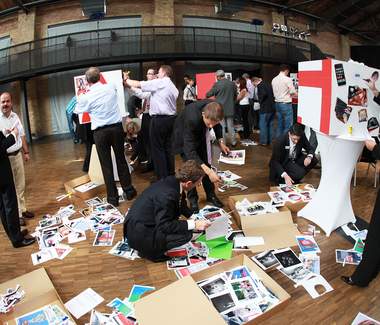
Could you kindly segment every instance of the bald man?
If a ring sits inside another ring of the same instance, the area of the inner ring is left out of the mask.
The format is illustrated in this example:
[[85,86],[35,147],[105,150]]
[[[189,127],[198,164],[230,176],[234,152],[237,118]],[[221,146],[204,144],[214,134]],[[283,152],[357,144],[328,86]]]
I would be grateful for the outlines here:
[[0,129],[6,136],[6,130],[9,129],[17,128],[18,132],[18,135],[16,139],[15,144],[8,148],[7,152],[11,166],[18,200],[18,204],[20,223],[21,226],[25,226],[25,222],[24,218],[33,218],[34,214],[26,210],[25,195],[25,180],[24,161],[28,162],[30,158],[28,146],[26,140],[23,126],[17,114],[13,110],[13,104],[11,94],[7,92],[3,92],[0,97],[1,114],[0,115]]

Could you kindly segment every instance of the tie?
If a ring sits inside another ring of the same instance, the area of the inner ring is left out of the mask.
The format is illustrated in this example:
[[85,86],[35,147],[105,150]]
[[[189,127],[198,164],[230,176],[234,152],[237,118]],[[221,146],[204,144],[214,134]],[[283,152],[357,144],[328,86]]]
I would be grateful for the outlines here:
[[295,159],[296,152],[295,148],[296,150],[296,146],[295,145],[291,147],[289,151],[289,158],[291,159]]
[[254,87],[254,100],[258,101],[257,87]]
[[207,154],[208,164],[210,165],[212,164],[212,160],[211,145],[211,137],[210,132],[208,128],[206,128],[206,138]]

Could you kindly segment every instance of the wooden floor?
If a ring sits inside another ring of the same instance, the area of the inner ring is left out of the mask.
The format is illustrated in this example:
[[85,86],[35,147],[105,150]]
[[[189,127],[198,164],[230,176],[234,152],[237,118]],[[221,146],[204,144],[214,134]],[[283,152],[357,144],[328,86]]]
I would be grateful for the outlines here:
[[[125,298],[134,284],[148,285],[160,288],[176,280],[174,272],[167,270],[164,263],[154,263],[141,259],[130,261],[107,254],[110,248],[92,247],[94,235],[88,230],[87,241],[71,245],[75,248],[63,261],[55,260],[43,264],[63,301],[67,301],[89,286],[105,298],[105,303],[98,307],[100,311],[109,312],[109,308],[105,306],[114,297]],[[380,320],[380,305],[378,301],[380,290],[380,276],[368,288],[364,289],[350,287],[342,283],[339,278],[342,274],[349,275],[355,267],[335,263],[335,248],[349,249],[352,245],[334,232],[328,239],[323,233],[316,237],[321,249],[321,273],[333,287],[334,291],[314,301],[303,288],[294,288],[293,283],[275,270],[269,273],[292,297],[288,306],[284,310],[267,320],[264,324],[350,324],[356,315],[360,311]],[[81,167],[84,154],[84,145],[74,144],[71,140],[52,138],[31,146],[31,161],[26,164],[27,189],[26,194],[28,209],[36,213],[37,218],[28,222],[28,229],[33,230],[42,215],[47,213],[54,214],[60,206],[70,204],[68,200],[60,202],[55,201],[56,196],[64,193],[63,182],[82,175]],[[269,187],[267,167],[271,151],[269,147],[248,147],[245,166],[220,165],[220,169],[229,169],[244,177],[241,182],[249,187],[244,193],[256,193],[268,191]],[[30,254],[38,250],[37,244],[27,248],[13,249],[1,227],[0,236],[0,283],[36,269],[32,264]],[[358,172],[358,186],[352,190],[352,201],[355,213],[365,219],[369,220],[377,190],[373,189],[373,170],[366,176],[366,165],[361,165]],[[133,173],[133,182],[139,193],[148,186],[150,174]],[[320,170],[313,170],[305,180],[317,186],[319,181]],[[239,194],[239,190],[230,190],[218,195],[226,202],[229,195]],[[304,218],[293,218],[301,229],[305,229],[308,222]],[[122,239],[122,226],[118,225],[115,240]],[[74,200],[75,208],[79,209],[85,205],[81,200]],[[89,320],[89,314],[79,319],[78,324],[83,324]],[[131,204],[121,203],[120,210],[124,213]],[[202,197],[201,205],[205,204]]]

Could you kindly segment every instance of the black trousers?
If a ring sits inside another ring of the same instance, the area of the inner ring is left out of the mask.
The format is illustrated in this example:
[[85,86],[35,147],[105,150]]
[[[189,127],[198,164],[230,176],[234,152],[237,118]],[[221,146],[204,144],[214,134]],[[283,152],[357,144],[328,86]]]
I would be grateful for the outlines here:
[[148,113],[143,113],[142,117],[140,134],[141,132],[141,144],[142,156],[141,158],[148,161],[148,165],[152,163],[151,152],[150,135],[150,131],[151,117]]
[[89,168],[90,161],[92,149],[92,147],[94,143],[93,141],[86,141],[85,146],[86,144],[86,149],[85,158],[83,164],[82,170],[85,172],[88,172]]
[[[284,167],[285,172],[292,178],[295,183],[299,183],[303,178],[318,162],[318,160],[314,157],[313,157],[311,162],[306,168],[304,165],[304,161],[306,157],[306,155],[301,155],[299,158],[294,161],[293,160],[289,160]],[[278,183],[283,183],[283,179],[281,175],[277,175],[277,179]]]
[[167,115],[154,115],[151,120],[150,129],[151,156],[156,176],[160,179],[174,174],[174,156],[172,152],[172,136],[173,128],[176,116],[174,115],[171,116]]
[[121,185],[125,193],[132,189],[130,172],[124,154],[124,133],[121,122],[115,124],[99,128],[94,131],[94,139],[103,175],[107,192],[107,201],[112,204],[118,204],[118,194],[116,185],[114,179],[113,168],[111,154],[111,148],[113,149],[115,156],[119,179]]
[[366,286],[376,277],[380,270],[380,235],[379,237],[380,229],[380,190],[377,195],[376,202],[374,208],[369,226],[368,232],[362,257],[362,260],[351,277],[354,282],[355,283],[360,286]]
[[243,127],[243,137],[244,139],[248,139],[250,135],[251,131],[249,121],[249,112],[251,108],[251,106],[249,105],[239,105],[239,110],[241,111]]
[[253,126],[253,127],[255,130],[259,130],[259,120],[260,110],[256,110],[252,109]]
[[23,241],[23,237],[20,230],[20,226],[18,209],[17,196],[13,181],[9,184],[0,186],[0,215],[3,226],[6,233],[9,238],[13,244]]

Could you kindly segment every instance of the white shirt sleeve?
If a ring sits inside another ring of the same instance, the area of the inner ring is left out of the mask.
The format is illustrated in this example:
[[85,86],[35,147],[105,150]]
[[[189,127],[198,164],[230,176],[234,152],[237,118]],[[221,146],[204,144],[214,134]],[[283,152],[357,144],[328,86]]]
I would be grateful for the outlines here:
[[76,106],[74,110],[74,113],[80,114],[81,113],[88,112],[89,108],[87,97],[85,94],[80,96],[79,97]]
[[195,221],[191,219],[189,219],[188,221],[187,219],[188,230],[194,230],[195,228]]
[[287,85],[289,89],[290,94],[296,94],[296,91],[293,84],[293,81],[289,78],[288,82],[287,80]]
[[146,99],[150,97],[151,95],[151,93],[149,92],[144,92],[139,88],[132,87],[131,89],[135,96],[136,96],[141,99]]
[[140,82],[141,86],[141,90],[144,92],[154,92],[164,87],[163,80],[161,79],[153,79],[155,80],[142,81]]

